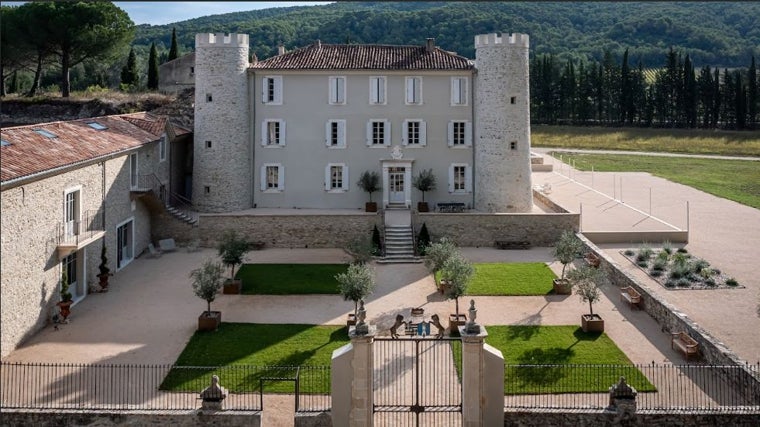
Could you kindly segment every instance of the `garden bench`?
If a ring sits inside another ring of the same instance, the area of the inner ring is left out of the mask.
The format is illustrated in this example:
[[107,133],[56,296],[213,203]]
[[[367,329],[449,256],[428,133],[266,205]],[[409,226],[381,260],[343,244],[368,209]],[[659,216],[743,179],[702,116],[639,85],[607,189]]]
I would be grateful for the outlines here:
[[501,240],[497,240],[495,243],[497,248],[502,250],[513,249],[530,249],[530,241],[515,241]]
[[691,355],[698,355],[698,343],[691,337],[687,333],[683,332],[679,332],[677,333],[672,333],[671,344],[671,349],[676,349],[675,347],[683,353],[687,360],[688,360]]
[[253,241],[255,242],[250,242],[250,248],[253,250],[260,250],[264,248],[265,244],[265,242],[263,241]]
[[639,307],[641,299],[641,295],[634,288],[629,286],[630,287],[625,287],[621,288],[621,300],[626,300],[630,304],[631,308],[635,307]]
[[459,213],[464,212],[465,204],[460,202],[449,202],[445,203],[440,201],[437,205],[439,212],[444,213]]
[[170,238],[168,239],[159,240],[158,244],[159,248],[162,252],[171,252],[177,250],[175,242],[173,238]]
[[585,255],[584,260],[587,265],[591,267],[597,268],[600,266],[601,260],[596,254],[592,252],[589,252]]

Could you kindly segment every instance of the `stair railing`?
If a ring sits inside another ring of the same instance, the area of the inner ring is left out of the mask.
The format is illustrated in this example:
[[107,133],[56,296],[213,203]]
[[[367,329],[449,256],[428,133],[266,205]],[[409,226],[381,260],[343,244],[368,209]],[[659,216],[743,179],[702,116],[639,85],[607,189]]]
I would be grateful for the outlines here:
[[159,198],[166,207],[172,207],[182,212],[188,216],[194,219],[196,218],[193,207],[192,202],[187,198],[171,191],[165,186],[155,174],[147,174],[138,176],[138,181],[140,189],[150,189]]

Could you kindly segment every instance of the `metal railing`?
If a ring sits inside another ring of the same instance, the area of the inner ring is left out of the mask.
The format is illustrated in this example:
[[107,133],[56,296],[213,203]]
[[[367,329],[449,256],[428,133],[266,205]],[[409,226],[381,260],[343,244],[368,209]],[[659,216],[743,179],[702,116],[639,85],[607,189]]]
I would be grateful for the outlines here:
[[97,233],[104,231],[103,214],[103,210],[90,210],[84,212],[80,220],[65,222],[61,222],[56,226],[57,244],[74,244],[79,245],[79,243],[91,238]]
[[740,366],[686,365],[652,364],[639,365],[505,365],[505,408],[572,409],[600,409],[609,406],[609,387],[616,383],[622,375],[638,391],[637,406],[639,410],[660,411],[684,410],[694,412],[738,412],[747,411],[760,413],[760,364]]
[[160,180],[155,174],[138,175],[138,184],[137,189],[146,190],[151,190],[161,201],[164,205],[173,207],[183,212],[190,217],[196,218],[195,211],[191,201],[185,197],[170,191]]

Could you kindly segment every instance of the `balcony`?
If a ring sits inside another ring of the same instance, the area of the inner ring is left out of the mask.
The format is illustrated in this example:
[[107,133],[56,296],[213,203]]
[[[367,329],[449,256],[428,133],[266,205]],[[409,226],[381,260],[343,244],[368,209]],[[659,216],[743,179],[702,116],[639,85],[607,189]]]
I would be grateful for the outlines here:
[[62,259],[70,254],[79,250],[85,247],[91,243],[101,238],[105,235],[105,231],[103,223],[103,212],[99,210],[97,211],[86,211],[80,220],[63,223],[59,223],[57,227],[57,250],[58,258]]

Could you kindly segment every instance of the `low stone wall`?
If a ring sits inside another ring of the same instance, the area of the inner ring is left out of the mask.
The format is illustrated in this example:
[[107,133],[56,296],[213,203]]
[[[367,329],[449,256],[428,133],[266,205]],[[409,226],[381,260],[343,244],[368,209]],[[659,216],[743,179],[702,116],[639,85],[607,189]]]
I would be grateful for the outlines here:
[[233,229],[250,241],[263,241],[267,247],[294,248],[343,248],[360,236],[370,237],[374,225],[382,226],[382,217],[378,214],[357,213],[353,214],[319,215],[290,215],[286,214],[270,215],[201,214],[197,229],[201,246],[208,247],[215,246],[219,237],[225,230]]
[[760,373],[754,372],[748,367],[746,361],[741,359],[724,344],[666,301],[656,295],[649,292],[648,288],[642,286],[634,276],[622,270],[621,266],[602,251],[593,243],[582,234],[578,234],[585,246],[585,250],[595,253],[601,260],[600,268],[605,268],[611,283],[618,287],[632,287],[638,291],[641,296],[640,306],[660,325],[665,332],[673,333],[678,332],[685,332],[699,343],[699,352],[704,361],[712,365],[731,366],[738,366],[742,368],[722,373],[725,379],[733,385],[735,391],[741,393],[751,401],[760,401]]
[[504,427],[522,427],[587,426],[626,426],[667,427],[674,426],[687,427],[718,426],[744,426],[748,427],[760,425],[760,415],[756,414],[731,413],[711,414],[700,414],[684,412],[662,413],[648,413],[644,411],[639,412],[626,419],[622,419],[614,412],[599,410],[575,410],[569,411],[554,410],[550,411],[506,411]]
[[673,243],[688,243],[688,231],[682,230],[674,231],[605,231],[583,232],[588,239],[596,244],[615,243],[631,243],[633,244],[646,243],[650,244],[668,242]]
[[496,213],[415,213],[412,220],[415,225],[415,230],[419,231],[424,222],[431,236],[435,239],[446,237],[455,241],[459,246],[470,247],[493,247],[496,240],[521,241],[528,241],[534,246],[551,246],[556,242],[562,232],[566,230],[578,231],[580,215],[572,213],[520,214]]
[[544,194],[539,191],[533,190],[534,201],[537,201],[543,205],[547,207],[556,213],[569,213],[566,209],[557,204]]
[[116,411],[110,412],[58,411],[49,410],[43,411],[3,409],[1,426],[22,427],[31,426],[48,427],[71,426],[132,426],[155,425],[167,425],[183,427],[227,426],[234,427],[261,427],[261,412],[221,412],[207,415],[201,414],[197,411],[174,411],[134,412]]
[[332,427],[332,420],[330,412],[318,412],[316,413],[296,413],[294,423],[294,427]]

